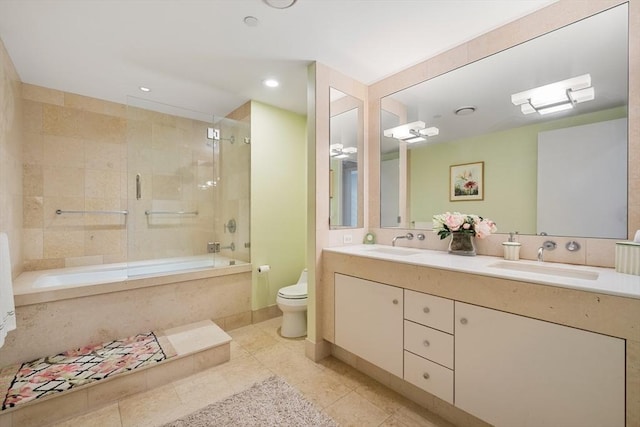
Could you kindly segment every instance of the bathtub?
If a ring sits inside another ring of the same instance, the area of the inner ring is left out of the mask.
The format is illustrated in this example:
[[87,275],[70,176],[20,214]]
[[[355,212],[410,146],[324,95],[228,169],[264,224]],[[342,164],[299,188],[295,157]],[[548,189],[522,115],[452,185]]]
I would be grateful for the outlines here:
[[214,259],[211,255],[135,262],[24,272],[14,280],[14,293],[18,328],[10,333],[2,349],[2,364],[17,363],[96,342],[103,342],[149,330],[162,330],[209,319],[226,330],[251,324],[252,267],[250,263],[216,255]]
[[88,266],[24,272],[14,280],[14,293],[17,305],[30,304],[84,296],[167,283],[179,281],[199,279],[252,270],[249,263],[222,256],[200,255],[201,256],[182,257]]
[[65,269],[43,271],[31,285],[36,289],[65,286],[90,285],[123,281],[132,277],[161,274],[168,274],[198,269],[221,267],[232,265],[241,262],[224,257],[217,256],[214,260],[211,256],[186,257],[124,263],[86,267],[69,271]]

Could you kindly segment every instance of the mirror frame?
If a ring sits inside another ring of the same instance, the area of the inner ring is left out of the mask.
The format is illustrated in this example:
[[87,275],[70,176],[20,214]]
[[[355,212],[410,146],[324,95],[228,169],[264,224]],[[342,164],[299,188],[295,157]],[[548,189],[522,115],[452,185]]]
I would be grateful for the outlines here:
[[[507,49],[570,24],[625,3],[629,6],[629,56],[628,133],[628,166],[629,170],[627,232],[630,237],[640,228],[640,174],[632,167],[640,161],[640,81],[631,77],[640,72],[639,56],[634,46],[634,40],[638,39],[640,32],[640,21],[632,19],[639,13],[637,4],[625,1],[575,2],[565,0],[562,0],[510,24],[506,25],[389,77],[371,86],[369,92],[371,107],[369,123],[370,145],[369,167],[371,172],[368,198],[377,200],[377,209],[371,209],[369,213],[369,223],[380,229],[380,121],[382,99],[397,92]],[[636,57],[632,57],[631,52],[635,52]]]

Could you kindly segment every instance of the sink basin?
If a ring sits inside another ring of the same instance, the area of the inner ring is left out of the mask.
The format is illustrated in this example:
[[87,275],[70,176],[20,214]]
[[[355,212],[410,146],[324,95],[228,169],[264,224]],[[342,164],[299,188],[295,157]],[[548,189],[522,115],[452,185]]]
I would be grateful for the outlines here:
[[421,253],[420,251],[405,248],[387,247],[375,247],[377,248],[368,249],[369,252],[373,252],[393,255],[397,255],[404,256],[413,255]]
[[560,267],[542,264],[530,264],[514,262],[498,262],[489,265],[489,267],[507,270],[522,272],[541,274],[552,276],[568,277],[577,279],[590,280],[597,280],[599,276],[599,273],[595,271],[581,269],[579,268],[574,269],[572,268]]

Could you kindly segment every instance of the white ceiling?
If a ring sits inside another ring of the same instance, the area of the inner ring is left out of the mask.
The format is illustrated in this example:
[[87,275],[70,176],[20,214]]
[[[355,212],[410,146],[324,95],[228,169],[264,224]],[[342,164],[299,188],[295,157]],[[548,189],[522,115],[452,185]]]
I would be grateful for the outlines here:
[[[312,61],[318,61],[367,85],[554,2],[550,0],[300,0],[291,9],[279,10],[268,7],[260,0],[0,0],[0,36],[23,82],[122,103],[132,102],[130,97],[142,98],[200,112],[223,116],[248,100],[253,99],[306,115],[306,67]],[[277,77],[282,85],[275,89],[264,88],[261,81],[268,77]],[[258,17],[259,25],[250,28],[242,20],[247,16]],[[153,89],[146,95],[137,89],[142,85]]]

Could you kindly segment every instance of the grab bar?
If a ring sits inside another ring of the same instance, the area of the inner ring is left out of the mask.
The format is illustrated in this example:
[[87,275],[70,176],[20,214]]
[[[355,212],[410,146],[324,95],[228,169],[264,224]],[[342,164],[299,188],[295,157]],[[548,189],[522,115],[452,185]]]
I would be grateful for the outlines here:
[[189,211],[191,212],[183,211],[154,211],[146,210],[145,213],[146,216],[153,215],[159,214],[163,215],[167,214],[184,215],[198,215],[198,211]]
[[93,211],[77,210],[64,210],[58,209],[54,212],[58,215],[65,214],[117,214],[128,215],[128,210],[97,210]]

